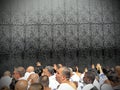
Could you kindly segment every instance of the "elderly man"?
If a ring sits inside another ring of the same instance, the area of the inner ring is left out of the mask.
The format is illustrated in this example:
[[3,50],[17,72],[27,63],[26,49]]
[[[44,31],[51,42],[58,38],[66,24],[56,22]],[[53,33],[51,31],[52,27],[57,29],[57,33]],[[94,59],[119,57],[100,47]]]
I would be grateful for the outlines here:
[[56,89],[59,84],[56,80],[56,78],[54,76],[54,68],[51,66],[46,66],[43,72],[44,72],[44,75],[47,75],[49,78],[49,86],[52,90]]
[[14,90],[15,85],[17,81],[21,80],[25,80],[24,75],[25,75],[25,71],[24,67],[20,66],[16,68],[14,68],[14,69],[12,83],[11,81],[10,88],[12,90]]
[[25,71],[24,67],[20,66],[16,68],[15,67],[13,74],[13,75],[16,80],[20,80],[25,79],[24,76],[26,71]]
[[76,86],[73,82],[69,81],[71,73],[70,75],[70,69],[66,67],[62,67],[58,69],[56,75],[56,79],[60,84],[57,90],[76,90]]

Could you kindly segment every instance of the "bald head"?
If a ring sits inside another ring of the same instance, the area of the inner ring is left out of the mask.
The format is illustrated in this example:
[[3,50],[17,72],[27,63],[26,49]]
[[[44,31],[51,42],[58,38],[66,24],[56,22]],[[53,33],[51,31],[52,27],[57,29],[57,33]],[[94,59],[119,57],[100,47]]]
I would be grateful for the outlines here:
[[38,83],[34,83],[32,84],[31,84],[29,89],[27,90],[44,90],[42,84]]
[[30,83],[38,83],[39,81],[39,75],[35,73],[34,73],[30,75],[27,80],[30,81],[32,82]]
[[16,83],[15,88],[15,90],[27,90],[28,84],[29,83],[25,80],[20,80]]
[[28,73],[33,72],[34,72],[34,67],[33,66],[29,66],[26,70],[26,72],[30,72]]

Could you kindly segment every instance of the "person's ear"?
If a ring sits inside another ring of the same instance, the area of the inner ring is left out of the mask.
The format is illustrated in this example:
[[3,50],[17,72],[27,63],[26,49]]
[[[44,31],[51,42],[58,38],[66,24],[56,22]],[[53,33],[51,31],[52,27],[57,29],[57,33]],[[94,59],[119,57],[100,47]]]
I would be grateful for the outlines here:
[[62,76],[62,80],[65,80],[66,78],[66,76]]

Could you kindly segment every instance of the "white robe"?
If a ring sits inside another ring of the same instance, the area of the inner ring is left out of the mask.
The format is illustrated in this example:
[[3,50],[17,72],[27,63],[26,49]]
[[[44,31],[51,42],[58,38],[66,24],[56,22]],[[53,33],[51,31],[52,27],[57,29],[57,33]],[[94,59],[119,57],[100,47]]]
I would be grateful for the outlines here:
[[57,90],[77,90],[73,88],[73,87],[66,83],[62,83],[62,85],[61,83]]

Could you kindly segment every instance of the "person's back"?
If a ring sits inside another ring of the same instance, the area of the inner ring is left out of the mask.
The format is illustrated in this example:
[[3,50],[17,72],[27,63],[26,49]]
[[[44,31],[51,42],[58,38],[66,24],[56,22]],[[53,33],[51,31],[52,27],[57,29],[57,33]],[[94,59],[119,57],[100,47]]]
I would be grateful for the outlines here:
[[35,83],[31,84],[28,90],[44,90],[42,84],[38,83]]
[[101,85],[101,89],[99,90],[113,90],[112,86],[110,84],[104,83],[105,84]]
[[3,77],[1,77],[0,82],[0,88],[4,86],[7,86],[9,88],[10,83],[11,85],[12,80],[10,71],[5,71]]

